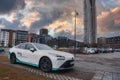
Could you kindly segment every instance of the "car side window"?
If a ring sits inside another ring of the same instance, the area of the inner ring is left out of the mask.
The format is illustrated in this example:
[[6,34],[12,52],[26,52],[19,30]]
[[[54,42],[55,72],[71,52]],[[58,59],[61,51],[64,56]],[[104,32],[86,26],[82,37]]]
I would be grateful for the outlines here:
[[18,48],[23,49],[25,49],[26,44],[22,44],[18,45]]
[[25,49],[30,50],[31,48],[35,49],[35,47],[31,44],[27,44],[25,47]]

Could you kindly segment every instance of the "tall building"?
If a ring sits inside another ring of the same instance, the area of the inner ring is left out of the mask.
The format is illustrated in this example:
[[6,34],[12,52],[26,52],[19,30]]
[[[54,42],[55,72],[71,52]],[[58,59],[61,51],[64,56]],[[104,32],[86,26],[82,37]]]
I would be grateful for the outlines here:
[[18,30],[16,32],[16,42],[15,40],[16,45],[22,43],[24,43],[28,41],[28,31]]
[[15,41],[16,37],[15,38],[16,32],[15,30],[5,29],[1,29],[0,34],[0,45],[6,47],[11,47],[15,45]]
[[96,20],[96,8],[95,4],[96,0],[84,0],[84,32],[85,30],[84,34],[85,32],[84,43],[87,44],[92,44],[96,43],[96,26],[97,28]]

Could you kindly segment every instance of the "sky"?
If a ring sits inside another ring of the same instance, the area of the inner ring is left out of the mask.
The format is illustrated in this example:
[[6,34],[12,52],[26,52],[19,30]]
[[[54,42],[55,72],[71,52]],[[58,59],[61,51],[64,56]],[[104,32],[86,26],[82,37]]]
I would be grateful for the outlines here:
[[[27,30],[31,32],[32,33],[38,33],[40,28],[46,28],[49,30],[49,34],[55,37],[60,36],[65,36],[70,38],[73,39],[74,35],[74,30],[75,16],[74,18],[75,10],[79,13],[78,14],[76,19],[77,21],[77,40],[82,41],[84,37],[84,6],[83,1],[85,0],[0,0],[0,28],[10,29],[14,29],[16,30],[18,29],[23,30]],[[100,37],[105,37],[116,36],[120,35],[120,0],[96,0],[96,8],[97,12],[96,17],[97,15],[97,36]]]

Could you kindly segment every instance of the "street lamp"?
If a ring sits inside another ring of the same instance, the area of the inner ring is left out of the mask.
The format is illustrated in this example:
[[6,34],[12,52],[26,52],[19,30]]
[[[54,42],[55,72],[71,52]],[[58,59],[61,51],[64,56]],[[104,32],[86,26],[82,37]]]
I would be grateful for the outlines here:
[[77,15],[79,15],[77,11],[75,9],[75,17],[74,30],[74,41],[75,39],[74,44],[74,57],[76,53],[76,46],[77,48],[76,41],[76,19]]

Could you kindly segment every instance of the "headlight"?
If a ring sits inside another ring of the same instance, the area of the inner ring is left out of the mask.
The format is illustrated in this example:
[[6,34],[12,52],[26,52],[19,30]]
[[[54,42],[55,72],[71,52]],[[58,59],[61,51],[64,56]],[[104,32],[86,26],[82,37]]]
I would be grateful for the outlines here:
[[65,57],[63,56],[57,56],[57,60],[65,60]]
[[65,57],[63,56],[51,53],[48,53],[56,57],[58,61],[59,60],[65,60]]

